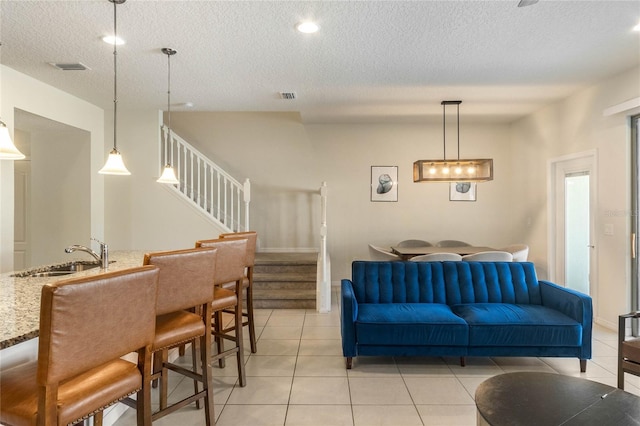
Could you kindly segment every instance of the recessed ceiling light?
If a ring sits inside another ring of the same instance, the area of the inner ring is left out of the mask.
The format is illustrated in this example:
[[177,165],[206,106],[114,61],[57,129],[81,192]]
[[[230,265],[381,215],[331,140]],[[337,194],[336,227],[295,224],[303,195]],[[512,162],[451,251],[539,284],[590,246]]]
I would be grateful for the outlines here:
[[636,31],[640,32],[640,23],[637,24],[637,25],[633,27],[633,30]]
[[122,38],[118,37],[110,36],[104,36],[102,39],[105,43],[113,45],[115,40],[115,44],[117,45],[121,45],[125,44],[125,42]]
[[319,26],[315,22],[309,21],[304,21],[304,22],[297,23],[296,28],[299,32],[307,34],[315,33],[319,30]]

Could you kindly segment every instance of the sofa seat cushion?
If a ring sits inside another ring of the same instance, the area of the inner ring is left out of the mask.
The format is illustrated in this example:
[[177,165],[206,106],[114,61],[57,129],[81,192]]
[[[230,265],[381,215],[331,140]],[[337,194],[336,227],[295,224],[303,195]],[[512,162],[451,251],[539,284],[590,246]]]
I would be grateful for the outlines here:
[[470,346],[580,346],[582,342],[582,328],[580,323],[557,311],[540,305],[527,305],[492,303],[477,303],[473,304],[462,304],[452,306],[452,311],[466,321],[469,325],[469,336]]
[[468,327],[464,320],[454,314],[448,305],[431,303],[389,303],[387,304],[359,304],[358,309],[358,316],[356,322],[356,334],[358,344],[367,345],[415,345],[468,346]]

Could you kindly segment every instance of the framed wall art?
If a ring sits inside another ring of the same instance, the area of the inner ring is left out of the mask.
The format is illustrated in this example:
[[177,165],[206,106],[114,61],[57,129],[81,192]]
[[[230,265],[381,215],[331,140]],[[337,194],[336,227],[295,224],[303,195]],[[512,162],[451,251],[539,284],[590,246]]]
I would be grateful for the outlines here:
[[450,201],[476,201],[476,191],[477,187],[475,182],[451,182],[450,185],[449,197]]
[[398,166],[371,166],[371,202],[398,202],[398,185],[397,181],[398,177]]

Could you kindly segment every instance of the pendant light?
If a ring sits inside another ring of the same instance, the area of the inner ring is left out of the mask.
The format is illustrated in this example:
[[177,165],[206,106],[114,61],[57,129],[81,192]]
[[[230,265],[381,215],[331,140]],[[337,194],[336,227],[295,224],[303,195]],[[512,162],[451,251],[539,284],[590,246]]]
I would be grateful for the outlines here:
[[167,92],[168,130],[168,140],[171,147],[171,155],[167,151],[167,146],[165,143],[165,157],[166,163],[162,175],[156,182],[176,185],[180,183],[176,177],[175,172],[171,164],[172,153],[173,149],[173,142],[171,138],[171,100],[170,96],[171,90],[171,76],[170,57],[178,52],[176,50],[169,48],[162,48],[162,52],[167,55],[168,61],[168,88]]
[[[114,57],[114,103],[113,134],[114,144],[113,148],[110,152],[107,161],[104,166],[99,172],[100,174],[119,175],[129,175],[131,174],[124,165],[121,155],[117,148],[117,43],[114,41],[113,45],[114,49],[113,53]],[[114,40],[117,40],[117,21],[116,6],[125,2],[127,0],[107,0],[114,4]]]
[[[414,182],[483,182],[493,180],[493,159],[460,159],[460,129],[459,106],[463,101],[455,100],[457,101],[442,101],[443,111],[443,142],[444,154],[442,160],[419,160],[413,163],[413,168]],[[446,155],[446,105],[456,105],[457,109],[457,119],[458,155],[456,160],[447,160]]]
[[25,158],[25,155],[20,152],[14,144],[10,136],[9,131],[5,123],[0,119],[0,160],[20,160]]
[[0,160],[20,160],[25,158],[25,155],[20,152],[14,144],[11,139],[8,128],[4,122],[0,119]]

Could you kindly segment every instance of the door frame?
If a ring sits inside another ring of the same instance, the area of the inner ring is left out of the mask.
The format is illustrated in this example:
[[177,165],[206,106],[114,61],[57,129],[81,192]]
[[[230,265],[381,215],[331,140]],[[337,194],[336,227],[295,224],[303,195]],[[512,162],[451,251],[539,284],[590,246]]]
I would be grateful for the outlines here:
[[548,163],[547,183],[548,203],[548,220],[549,220],[547,241],[548,255],[548,271],[550,281],[565,285],[564,267],[559,260],[565,257],[558,252],[564,249],[564,243],[558,244],[559,230],[564,227],[563,218],[558,219],[558,196],[559,172],[570,172],[576,169],[568,164],[582,161],[588,165],[590,178],[589,184],[590,196],[589,204],[590,216],[590,243],[592,247],[589,265],[589,291],[594,303],[594,311],[598,299],[597,294],[598,287],[597,283],[598,273],[597,269],[598,245],[596,228],[595,223],[597,215],[596,208],[597,204],[598,161],[597,150],[593,149],[550,159]]
[[[640,163],[639,154],[640,156],[640,114],[635,114],[630,117],[631,173],[631,210],[633,213],[630,220],[631,240],[631,285],[629,290],[630,302],[630,311],[637,311],[640,307],[640,266],[639,251],[640,245],[638,240],[638,236],[640,231],[640,217],[639,215],[640,203]],[[631,335],[637,338],[640,334],[639,321],[633,320],[631,323]]]

